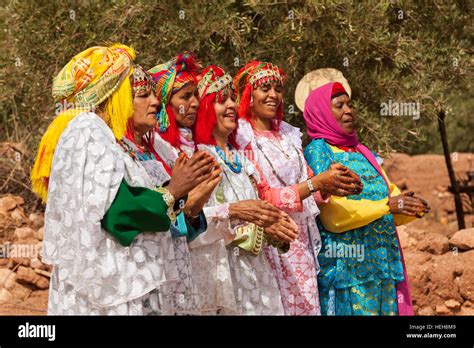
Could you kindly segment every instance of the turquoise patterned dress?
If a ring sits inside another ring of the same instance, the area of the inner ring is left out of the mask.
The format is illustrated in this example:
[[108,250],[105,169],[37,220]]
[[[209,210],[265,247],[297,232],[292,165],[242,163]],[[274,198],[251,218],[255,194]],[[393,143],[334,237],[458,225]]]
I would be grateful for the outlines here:
[[[403,270],[396,230],[392,215],[388,213],[364,226],[339,233],[335,233],[327,231],[318,217],[317,221],[322,240],[322,248],[318,258],[321,268],[318,281],[322,315],[398,315],[397,306],[396,284],[404,279]],[[306,148],[304,154],[309,165],[317,175],[327,170],[333,162],[338,162],[352,170],[360,176],[364,186],[361,194],[348,196],[347,199],[357,201],[364,200],[379,201],[388,197],[388,187],[381,176],[362,154],[355,152],[333,152],[324,139],[315,139]]]

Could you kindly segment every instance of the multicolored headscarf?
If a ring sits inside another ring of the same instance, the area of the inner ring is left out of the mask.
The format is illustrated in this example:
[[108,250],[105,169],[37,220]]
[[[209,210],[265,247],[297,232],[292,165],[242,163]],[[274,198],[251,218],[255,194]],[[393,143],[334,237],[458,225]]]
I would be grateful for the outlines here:
[[[283,85],[286,79],[286,76],[282,70],[274,64],[267,62],[255,61],[251,61],[238,71],[233,80],[235,90],[237,94],[238,111],[238,115],[250,122],[254,116],[252,115],[250,103],[251,101],[251,92],[259,87],[268,83],[276,82]],[[272,123],[273,130],[278,130],[283,117],[282,106],[281,104],[278,108],[275,122]]]
[[[233,94],[232,77],[221,68],[217,66],[212,65],[207,67],[202,71],[198,87],[200,101],[193,133],[194,133],[195,142],[198,144],[217,145],[212,134],[217,123],[217,118],[214,107],[214,102],[223,103]],[[228,139],[234,147],[238,147],[235,140],[235,129]]]
[[170,118],[175,115],[169,115],[169,111],[166,107],[170,100],[172,95],[189,83],[193,83],[197,85],[198,81],[198,75],[201,68],[200,63],[196,61],[195,57],[191,52],[185,51],[166,63],[158,65],[150,69],[149,72],[156,84],[156,94],[161,104],[161,110],[158,115],[159,129],[160,133],[164,133],[170,125]]
[[118,87],[130,73],[131,63],[135,57],[134,50],[124,45],[117,44],[110,47],[102,47],[98,46],[89,48],[72,58],[53,80],[52,94],[55,101],[65,101],[77,107],[90,109],[99,105],[114,93]]
[[121,139],[125,133],[128,119],[133,113],[131,86],[129,78],[133,70],[132,63],[135,58],[135,51],[130,47],[119,44],[115,44],[108,47],[92,47],[76,55],[59,73],[54,79],[52,93],[55,101],[61,103],[59,110],[62,110],[52,122],[43,136],[38,149],[38,153],[31,174],[33,191],[46,202],[49,178],[55,149],[62,133],[72,119],[81,113],[87,111],[93,111],[106,101],[105,110],[107,117],[106,121],[117,139]]
[[205,97],[210,94],[215,94],[215,96],[221,102],[223,101],[222,97],[228,96],[232,92],[233,86],[233,80],[230,74],[226,73],[223,69],[214,65],[212,65],[207,67],[202,71],[200,80],[198,84],[198,90],[201,101]]

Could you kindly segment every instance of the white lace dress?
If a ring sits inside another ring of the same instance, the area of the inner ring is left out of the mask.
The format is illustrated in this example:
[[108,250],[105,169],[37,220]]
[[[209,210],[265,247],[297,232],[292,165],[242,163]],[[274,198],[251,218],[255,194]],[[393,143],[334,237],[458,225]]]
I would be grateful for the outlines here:
[[[198,309],[198,296],[196,287],[194,285],[193,280],[191,259],[186,236],[178,237],[173,235],[173,243],[176,267],[179,275],[179,281],[176,285],[174,297],[175,313],[179,315],[194,315],[199,314]],[[153,186],[160,186],[171,179],[170,175],[167,172],[162,163],[153,159],[148,160],[144,160],[140,162],[148,173],[153,182]],[[138,152],[138,148],[128,139],[124,139],[124,142]],[[171,228],[179,229],[174,224]]]
[[238,174],[231,171],[219,157],[213,146],[199,145],[199,149],[205,150],[217,159],[223,171],[221,184],[224,204],[217,196],[217,187],[204,209],[208,225],[208,230],[190,243],[194,274],[194,279],[199,290],[201,311],[205,314],[279,315],[284,313],[277,282],[269,264],[263,253],[256,256],[231,244],[235,236],[234,229],[245,222],[239,221],[230,221],[228,214],[228,203],[250,199],[258,199],[258,195],[253,187],[249,176],[254,176],[258,181],[258,174],[252,163],[243,158],[242,167],[242,172]]
[[[286,315],[320,315],[319,297],[317,283],[317,275],[319,271],[317,256],[321,248],[321,239],[315,220],[319,212],[314,196],[310,196],[301,203],[297,199],[294,185],[307,180],[309,172],[302,150],[301,133],[299,129],[282,121],[279,134],[270,131],[262,132],[255,132],[247,121],[240,119],[236,139],[239,146],[252,161],[257,164],[270,188],[279,188],[279,200],[282,204],[277,207],[286,210],[299,227],[299,234],[297,240],[291,244],[290,250],[284,254],[279,254],[275,248],[265,247],[265,252],[274,272],[278,282]],[[290,208],[293,206],[299,205],[298,209]],[[290,209],[281,208],[285,206]]]
[[174,290],[179,279],[176,264],[172,238],[169,232],[152,232],[139,234],[129,247],[122,246],[107,232],[101,228],[101,221],[114,200],[122,179],[132,186],[153,187],[152,181],[142,166],[131,158],[116,142],[111,130],[99,116],[93,113],[83,113],[74,118],[63,132],[56,148],[53,160],[45,216],[45,234],[43,244],[43,261],[53,265],[48,304],[48,314],[59,315],[121,315],[174,314]]

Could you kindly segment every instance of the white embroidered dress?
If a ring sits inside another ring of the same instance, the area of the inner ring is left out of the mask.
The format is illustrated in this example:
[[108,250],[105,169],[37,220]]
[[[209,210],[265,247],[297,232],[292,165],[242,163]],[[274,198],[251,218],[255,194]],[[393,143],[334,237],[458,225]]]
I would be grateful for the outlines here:
[[320,315],[320,309],[317,282],[317,275],[319,271],[317,256],[321,248],[321,239],[315,220],[319,210],[312,195],[301,203],[295,202],[296,196],[295,189],[289,186],[308,180],[308,171],[302,150],[301,134],[300,130],[282,121],[279,134],[275,136],[274,132],[255,132],[247,121],[240,119],[237,134],[237,144],[244,150],[251,160],[257,163],[265,178],[271,188],[281,188],[279,200],[281,204],[276,206],[287,211],[299,227],[299,234],[297,240],[291,244],[290,250],[284,254],[279,254],[275,248],[266,247],[265,252],[277,278],[286,315]]
[[[198,299],[197,290],[193,283],[191,259],[186,236],[178,237],[174,236],[172,240],[174,249],[175,261],[179,277],[179,281],[176,285],[174,297],[175,314],[184,315],[200,314],[197,312],[198,304]],[[140,161],[152,180],[154,187],[161,186],[172,178],[167,172],[162,163],[154,159]],[[138,152],[138,149],[134,143],[125,138],[124,142]]]
[[101,221],[114,200],[122,180],[133,186],[153,188],[153,183],[143,167],[132,159],[116,142],[112,131],[99,116],[93,113],[83,113],[74,118],[65,129],[57,145],[53,159],[45,217],[45,234],[43,244],[43,261],[53,265],[47,313],[55,315],[124,315],[175,314],[173,294],[178,278],[172,239],[169,232],[152,232],[139,234],[128,248],[120,245],[113,236],[101,228]]
[[215,157],[223,170],[221,185],[224,203],[217,197],[219,188],[215,189],[204,209],[207,220],[208,228],[206,232],[200,235],[190,244],[194,273],[194,279],[199,290],[201,310],[205,314],[279,315],[284,313],[279,288],[271,268],[263,252],[256,256],[238,247],[231,244],[235,234],[234,229],[246,222],[237,220],[231,221],[228,215],[228,204],[236,201],[252,199],[259,199],[249,176],[253,176],[258,182],[258,174],[253,164],[244,157],[242,159],[242,172],[238,174],[231,171],[217,153],[214,146],[199,145],[199,149],[206,151]]

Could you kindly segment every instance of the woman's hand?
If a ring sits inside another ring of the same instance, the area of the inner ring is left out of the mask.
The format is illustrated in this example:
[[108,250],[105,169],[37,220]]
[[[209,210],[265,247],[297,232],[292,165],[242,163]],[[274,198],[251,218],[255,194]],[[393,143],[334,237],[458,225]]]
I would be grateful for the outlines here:
[[183,154],[178,158],[172,171],[171,179],[167,187],[167,188],[176,200],[184,196],[201,183],[210,177],[212,171],[215,167],[219,168],[219,166],[212,156],[205,152],[201,151],[198,151],[189,159]]
[[235,218],[254,223],[257,225],[265,228],[279,221],[281,215],[279,210],[269,203],[265,201],[259,200],[246,200],[232,203],[229,206],[229,218]]
[[394,197],[390,197],[388,203],[391,214],[400,214],[410,216],[414,216],[421,217],[423,213],[428,213],[431,209],[427,202],[423,199],[414,195],[414,192],[410,192],[412,191]]
[[290,243],[295,241],[298,235],[298,226],[285,212],[281,212],[281,217],[279,221],[275,223],[264,229],[265,234],[267,234],[272,237],[277,239],[285,243]]
[[183,210],[187,216],[193,217],[198,215],[208,201],[211,195],[214,190],[219,184],[221,180],[221,176],[220,175],[222,171],[220,167],[213,170],[209,178],[204,181],[195,188],[189,192],[188,198],[185,206]]
[[311,178],[313,185],[317,191],[321,192],[323,196],[333,195],[342,197],[347,195],[360,194],[362,190],[363,185],[358,175],[353,172],[346,167],[338,163],[335,163],[330,166],[328,170],[318,175]]

